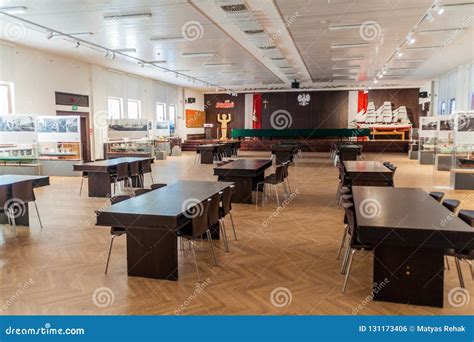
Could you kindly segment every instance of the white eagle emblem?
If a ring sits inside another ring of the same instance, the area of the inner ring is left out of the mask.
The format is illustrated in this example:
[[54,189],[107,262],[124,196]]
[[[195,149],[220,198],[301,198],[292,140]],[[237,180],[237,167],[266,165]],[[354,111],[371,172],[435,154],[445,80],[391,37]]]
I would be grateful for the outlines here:
[[300,106],[305,106],[309,104],[310,100],[310,94],[308,93],[304,93],[299,95],[298,95],[297,99]]

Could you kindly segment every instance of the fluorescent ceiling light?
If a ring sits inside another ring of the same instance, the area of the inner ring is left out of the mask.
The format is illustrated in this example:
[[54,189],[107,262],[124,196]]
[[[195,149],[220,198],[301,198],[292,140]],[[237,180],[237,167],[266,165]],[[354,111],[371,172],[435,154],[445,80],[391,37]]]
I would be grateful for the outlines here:
[[165,72],[187,72],[191,71],[187,69],[184,69],[180,70],[162,70]]
[[235,64],[233,63],[206,63],[202,65],[205,67],[217,67],[228,66],[232,66]]
[[406,40],[409,45],[412,45],[416,41],[414,37],[412,32],[410,32],[407,36]]
[[183,36],[180,36],[176,37],[152,37],[151,36],[150,41],[155,42],[183,42],[187,41]]
[[0,12],[4,12],[10,14],[21,14],[26,13],[27,9],[27,7],[21,6],[11,6],[7,7],[0,7]]
[[282,69],[294,69],[290,66],[280,66],[277,68]]
[[433,49],[441,48],[444,46],[424,46],[420,47],[411,47],[405,48],[408,50],[416,50]]
[[391,70],[412,70],[416,69],[416,67],[392,67]]
[[51,32],[47,39],[50,39],[55,37],[70,36],[76,37],[85,36],[90,36],[94,34],[91,32],[83,32],[65,33],[63,34],[55,32]]
[[367,47],[370,45],[367,43],[352,43],[348,44],[332,44],[331,47],[332,49],[345,48],[356,48],[363,47]]
[[109,20],[138,19],[148,19],[152,17],[152,14],[148,12],[144,13],[139,13],[119,14],[114,14],[104,15],[103,18],[105,20]]
[[276,61],[286,60],[285,59],[285,57],[272,57],[269,59]]
[[332,70],[344,70],[359,69],[360,67],[360,65],[355,65],[353,66],[332,66]]
[[147,63],[154,64],[162,64],[168,62],[165,60],[156,60],[154,61],[150,61]]
[[196,52],[194,53],[182,53],[181,56],[186,58],[201,57],[211,57],[215,56],[215,53],[211,52]]
[[399,59],[396,61],[403,62],[423,62],[427,60],[427,58],[417,58],[409,59],[411,58],[407,58],[403,59]]
[[135,53],[136,51],[136,49],[134,48],[123,48],[121,49],[116,49],[112,50],[115,52],[126,53]]
[[334,31],[348,29],[358,29],[363,25],[361,24],[342,24],[340,25],[330,25],[329,29],[330,31]]
[[261,46],[260,49],[265,50],[274,50],[278,48],[275,46]]
[[459,30],[461,28],[448,28],[444,29],[440,29],[424,30],[418,32],[421,34],[440,33],[445,32],[450,32]]
[[362,60],[365,58],[362,56],[345,56],[343,57],[332,57],[331,60],[334,61],[349,61],[358,60]]
[[352,76],[356,76],[359,74],[355,73],[333,73],[332,76],[335,77],[341,77]]

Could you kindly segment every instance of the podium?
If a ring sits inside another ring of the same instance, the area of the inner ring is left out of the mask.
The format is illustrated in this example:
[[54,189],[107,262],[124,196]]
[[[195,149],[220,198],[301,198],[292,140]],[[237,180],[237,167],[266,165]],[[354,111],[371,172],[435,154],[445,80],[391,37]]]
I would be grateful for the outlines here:
[[212,130],[214,126],[212,123],[207,123],[203,125],[205,133],[205,139],[208,140],[212,140]]

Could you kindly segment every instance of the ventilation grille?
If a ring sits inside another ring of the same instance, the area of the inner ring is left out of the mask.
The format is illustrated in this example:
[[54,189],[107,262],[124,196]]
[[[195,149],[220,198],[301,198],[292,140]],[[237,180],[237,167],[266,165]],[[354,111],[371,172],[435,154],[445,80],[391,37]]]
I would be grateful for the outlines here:
[[231,5],[225,5],[221,6],[222,10],[227,13],[239,13],[246,12],[248,11],[247,7],[243,4],[235,4]]
[[248,35],[257,35],[264,34],[264,30],[260,29],[256,30],[245,30],[244,33],[246,33]]

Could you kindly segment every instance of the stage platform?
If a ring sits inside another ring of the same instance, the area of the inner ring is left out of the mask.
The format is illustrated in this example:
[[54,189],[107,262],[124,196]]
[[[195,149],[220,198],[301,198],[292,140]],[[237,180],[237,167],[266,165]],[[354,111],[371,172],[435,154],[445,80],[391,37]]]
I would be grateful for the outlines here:
[[[374,141],[371,140],[367,141],[356,141],[354,142],[363,146],[363,152],[374,152],[401,153],[408,152],[409,142],[408,140],[378,140]],[[307,140],[303,139],[295,139],[295,141],[299,141],[302,145],[302,150],[309,152],[329,152],[332,144],[340,139],[311,139]],[[247,139],[241,139],[241,151],[271,151],[271,146],[280,142],[278,139],[269,140],[265,139],[257,139],[253,140]],[[198,145],[218,142],[218,140],[195,139],[191,140],[185,140],[182,146],[182,151],[195,151]]]

